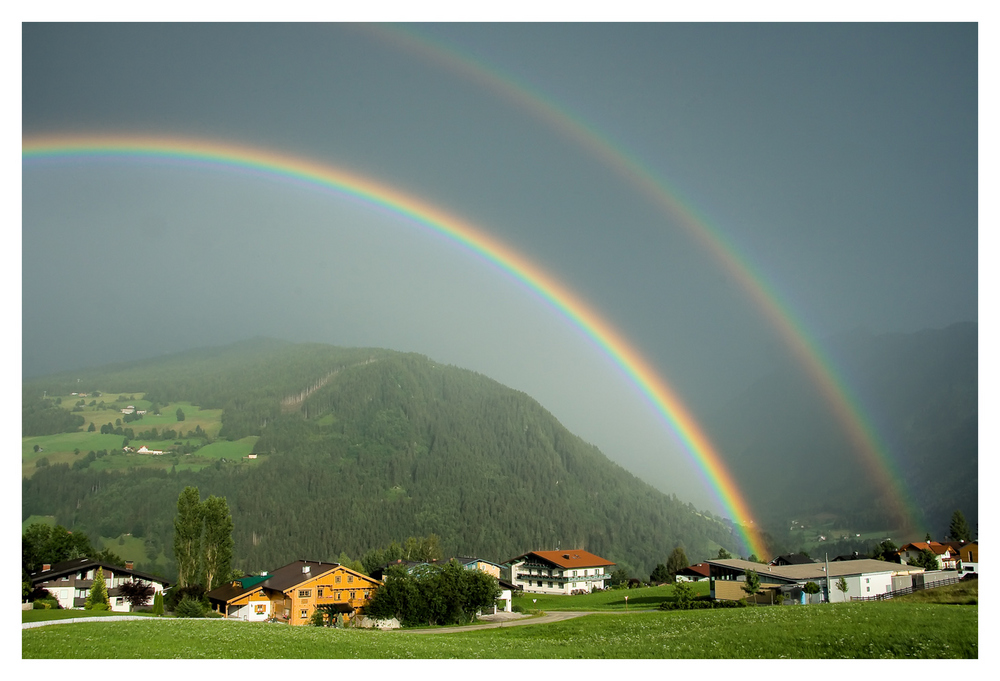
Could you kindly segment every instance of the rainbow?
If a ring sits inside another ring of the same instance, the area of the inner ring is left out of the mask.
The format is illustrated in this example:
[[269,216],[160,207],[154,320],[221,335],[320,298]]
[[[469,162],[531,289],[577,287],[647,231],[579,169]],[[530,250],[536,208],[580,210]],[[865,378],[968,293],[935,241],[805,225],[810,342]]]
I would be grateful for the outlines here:
[[871,421],[867,418],[861,402],[840,375],[832,359],[810,335],[791,308],[760,270],[716,227],[690,204],[681,200],[678,190],[622,147],[614,144],[604,135],[542,94],[508,75],[449,46],[445,46],[422,35],[412,28],[395,25],[372,25],[359,28],[396,47],[418,55],[425,60],[481,85],[506,103],[520,108],[548,125],[556,132],[593,155],[674,220],[715,260],[741,290],[745,292],[778,333],[798,363],[803,368],[837,420],[870,476],[886,494],[887,505],[904,525],[914,528],[924,525],[922,512],[905,486],[904,479],[888,448]]
[[390,211],[417,225],[441,235],[490,262],[532,290],[576,326],[624,372],[683,443],[703,477],[733,521],[748,551],[762,558],[770,555],[753,523],[751,509],[711,441],[670,385],[654,370],[646,359],[608,322],[557,279],[480,228],[417,197],[354,172],[323,163],[253,147],[189,138],[136,136],[54,135],[25,138],[22,142],[22,162],[34,164],[48,160],[64,162],[80,159],[136,159],[191,163],[227,171],[243,172],[338,193]]

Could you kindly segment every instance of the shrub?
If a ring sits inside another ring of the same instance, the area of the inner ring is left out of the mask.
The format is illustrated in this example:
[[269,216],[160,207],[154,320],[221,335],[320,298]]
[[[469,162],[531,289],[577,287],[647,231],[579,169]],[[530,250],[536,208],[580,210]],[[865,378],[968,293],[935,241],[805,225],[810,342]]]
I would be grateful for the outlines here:
[[176,616],[184,618],[200,618],[204,616],[207,609],[204,603],[199,599],[189,597],[189,596],[183,597],[174,610]]

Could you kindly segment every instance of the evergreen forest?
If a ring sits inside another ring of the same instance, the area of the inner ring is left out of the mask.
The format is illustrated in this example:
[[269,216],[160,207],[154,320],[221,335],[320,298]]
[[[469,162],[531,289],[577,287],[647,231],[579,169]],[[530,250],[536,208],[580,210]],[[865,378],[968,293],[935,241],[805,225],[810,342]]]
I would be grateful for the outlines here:
[[54,405],[39,403],[40,396],[99,391],[105,395],[135,392],[163,408],[177,401],[222,411],[221,441],[255,436],[253,465],[222,459],[199,469],[139,466],[99,469],[59,463],[38,468],[22,478],[22,516],[53,516],[60,525],[105,538],[129,534],[144,541],[148,562],[136,568],[177,578],[171,547],[177,496],[188,485],[227,500],[234,524],[233,568],[249,572],[267,571],[297,559],[332,560],[353,559],[407,537],[438,535],[444,556],[476,556],[500,563],[531,550],[582,548],[607,558],[634,575],[646,576],[679,545],[695,560],[738,546],[730,524],[646,484],[567,430],[535,400],[479,374],[413,354],[257,339],[243,343],[37,379],[23,384],[23,403],[33,405],[22,426],[49,433],[53,427],[84,429],[72,420],[49,426],[39,413],[59,416]]

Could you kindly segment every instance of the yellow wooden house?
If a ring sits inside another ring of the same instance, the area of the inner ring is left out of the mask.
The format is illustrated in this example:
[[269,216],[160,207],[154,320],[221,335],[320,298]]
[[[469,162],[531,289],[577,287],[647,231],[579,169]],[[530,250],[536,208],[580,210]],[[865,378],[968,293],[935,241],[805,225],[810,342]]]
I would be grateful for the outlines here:
[[214,609],[225,617],[253,621],[265,621],[271,619],[295,625],[309,624],[317,607],[324,610],[327,617],[341,614],[347,622],[363,609],[381,582],[336,563],[300,560],[258,577],[243,577],[207,593]]

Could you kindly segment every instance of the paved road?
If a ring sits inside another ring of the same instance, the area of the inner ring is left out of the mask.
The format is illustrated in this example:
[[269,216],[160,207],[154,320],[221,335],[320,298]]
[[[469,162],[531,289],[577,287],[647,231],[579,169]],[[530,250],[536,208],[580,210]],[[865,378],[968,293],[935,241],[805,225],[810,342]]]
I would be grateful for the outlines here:
[[562,611],[547,613],[539,617],[535,617],[472,625],[426,629],[398,629],[393,631],[406,634],[432,634],[455,633],[486,629],[550,623],[598,613],[581,611]]

